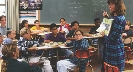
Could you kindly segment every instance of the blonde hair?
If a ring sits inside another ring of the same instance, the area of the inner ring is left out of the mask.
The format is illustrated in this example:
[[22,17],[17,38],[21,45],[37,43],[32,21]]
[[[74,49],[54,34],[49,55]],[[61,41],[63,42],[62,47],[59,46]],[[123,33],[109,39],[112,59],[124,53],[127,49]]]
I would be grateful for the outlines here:
[[24,28],[23,27],[20,31],[20,35],[23,36],[25,34],[29,34],[27,33],[31,32],[30,29]]
[[[10,58],[11,57],[13,52],[16,52],[17,44],[16,44],[10,43],[12,44],[4,44],[3,48],[2,49],[2,53],[5,58]],[[3,57],[3,61],[1,65],[1,72],[6,72],[8,64],[9,64],[8,61],[8,59],[4,59]]]

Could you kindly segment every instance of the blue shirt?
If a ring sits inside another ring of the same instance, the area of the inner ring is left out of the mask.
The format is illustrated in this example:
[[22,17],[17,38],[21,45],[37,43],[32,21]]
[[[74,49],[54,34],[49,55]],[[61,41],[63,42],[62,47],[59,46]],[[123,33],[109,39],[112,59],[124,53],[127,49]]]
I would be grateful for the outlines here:
[[5,27],[1,27],[0,25],[0,31],[1,35],[6,35],[7,31],[7,28]]
[[3,43],[6,44],[12,43],[12,39],[10,38],[5,38]]
[[47,34],[45,38],[44,39],[44,40],[48,40],[56,42],[66,42],[66,38],[62,35],[61,34],[57,34],[57,36],[55,38],[52,34],[52,33],[48,34]]
[[[69,58],[69,61],[76,65],[78,65],[79,61],[79,58],[77,58],[75,52],[76,54],[76,50],[87,50],[89,46],[88,40],[84,39],[83,39],[76,41],[76,40],[71,42],[68,44],[66,45],[69,46],[73,46],[74,58],[73,56],[70,60]],[[86,66],[87,63],[89,59],[87,58],[82,58],[80,61],[80,65],[81,71],[79,72],[85,72]]]

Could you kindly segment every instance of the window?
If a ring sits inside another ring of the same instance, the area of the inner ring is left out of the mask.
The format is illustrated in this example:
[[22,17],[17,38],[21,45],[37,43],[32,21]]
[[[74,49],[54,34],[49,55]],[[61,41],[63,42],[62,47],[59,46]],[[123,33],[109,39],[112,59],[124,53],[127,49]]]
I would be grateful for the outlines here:
[[5,15],[6,6],[5,1],[7,0],[0,0],[0,16],[3,15]]
[[0,6],[0,10],[1,8],[0,12],[0,16],[3,15],[5,15],[5,6]]
[[5,4],[5,0],[0,0],[0,4]]

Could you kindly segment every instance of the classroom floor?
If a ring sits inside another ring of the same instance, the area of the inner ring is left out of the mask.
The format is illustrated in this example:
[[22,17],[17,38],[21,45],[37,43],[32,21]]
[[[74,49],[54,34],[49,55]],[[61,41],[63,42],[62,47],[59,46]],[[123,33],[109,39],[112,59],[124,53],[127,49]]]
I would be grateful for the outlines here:
[[[102,72],[98,69],[100,69],[102,59],[100,57],[100,61],[99,59],[98,61],[97,52],[95,52],[92,58],[92,64],[94,71],[95,72]],[[130,54],[129,56],[130,60],[129,60],[128,64],[125,65],[125,70],[122,72],[133,72],[133,54]],[[89,68],[88,66],[85,72],[91,72],[90,66]]]
[[[93,67],[94,72],[101,72],[100,69],[101,64],[102,60],[101,56],[99,60],[98,61],[97,50],[92,57],[91,60],[92,61],[91,64]],[[125,65],[125,68],[123,72],[133,72],[133,54],[131,54],[129,55],[130,61],[129,59],[128,64]],[[85,72],[92,72],[89,66],[87,67]],[[55,72],[58,72],[56,71],[55,70],[57,69],[54,69],[54,71]],[[73,71],[76,72],[77,72],[77,70]],[[52,60],[52,62],[53,62],[53,61]]]

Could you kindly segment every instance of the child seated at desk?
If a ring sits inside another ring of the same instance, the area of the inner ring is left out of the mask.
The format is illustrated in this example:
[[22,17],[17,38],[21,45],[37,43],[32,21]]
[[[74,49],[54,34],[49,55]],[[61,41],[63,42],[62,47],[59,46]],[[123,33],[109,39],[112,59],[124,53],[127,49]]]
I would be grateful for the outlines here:
[[[38,41],[35,41],[31,39],[31,34],[30,36],[31,31],[30,30],[25,28],[26,29],[21,30],[20,34],[21,36],[21,37],[18,42],[18,44],[19,50],[23,51],[27,51],[30,52],[36,50],[36,46],[38,46]],[[44,65],[43,63],[44,67],[43,65],[42,70],[44,72],[53,72],[52,68],[50,64],[50,61],[48,60],[44,60]],[[30,58],[30,61],[29,62],[33,61],[38,62],[40,57],[36,55],[36,56],[32,54],[31,54],[29,58]],[[29,54],[28,53],[28,55],[29,55]]]
[[16,35],[16,31],[12,30],[8,31],[7,32],[7,38],[5,38],[3,44],[8,44],[13,42],[14,41],[18,42],[17,41],[17,39],[15,39]]
[[20,25],[20,32],[21,30],[21,29],[26,28],[28,29],[29,28],[28,25],[28,20],[23,20],[21,24]]
[[95,18],[94,21],[95,26],[91,28],[90,32],[88,33],[91,34],[96,34],[98,32],[96,31],[100,26],[100,22],[101,24],[100,19],[101,18]]
[[2,48],[3,38],[1,34],[0,36],[0,59],[1,59],[3,55],[2,54]]
[[[123,39],[130,37],[133,37],[133,30],[131,30],[130,26],[131,28],[131,24],[130,21],[126,21],[125,29],[123,34],[122,35]],[[128,46],[132,48],[133,50],[133,44],[132,47],[130,42],[129,44],[125,44],[125,46]],[[132,43],[133,43],[133,42],[132,41]]]
[[[67,72],[67,69],[72,69],[76,66],[77,66],[79,62],[78,63],[79,60],[76,56],[75,54],[76,50],[87,50],[89,46],[88,40],[84,39],[83,38],[83,32],[80,30],[78,30],[74,32],[74,36],[75,40],[67,44],[67,46],[73,46],[73,53],[74,51],[73,56],[71,59],[63,60],[61,60],[57,62],[57,68],[58,72]],[[81,60],[80,64],[81,62],[80,66],[81,70],[80,68],[81,71],[78,72],[85,72],[87,61],[88,63],[88,59],[81,59]]]
[[79,29],[79,23],[77,21],[73,21],[72,23],[71,21],[71,26],[72,30],[69,30],[69,32],[66,36],[67,40],[75,40],[75,38],[73,36],[74,32]]
[[61,18],[60,21],[61,26],[58,28],[59,33],[63,35],[64,36],[66,36],[69,32],[68,28],[69,30],[69,24],[66,24],[66,20],[63,18]]
[[32,33],[42,33],[44,31],[44,27],[41,27],[39,26],[40,24],[39,20],[35,20],[34,22],[35,26],[34,26],[30,29]]
[[133,36],[133,30],[130,29],[131,25],[130,21],[126,21],[125,29],[123,35],[122,33],[122,37],[126,38],[131,37]]
[[[66,42],[66,38],[62,35],[58,33],[57,27],[55,23],[52,23],[50,26],[50,30],[52,33],[46,35],[45,39],[44,37],[44,42],[48,43],[52,41],[53,42]],[[60,49],[59,51],[59,55],[62,56],[69,56],[73,53],[69,50],[65,49]],[[52,54],[53,55],[56,53],[54,52],[56,51],[52,50],[50,52],[50,56]]]
[[1,68],[0,66],[1,70],[0,68],[1,72],[42,72],[41,68],[36,65],[34,65],[30,66],[28,63],[24,62],[20,62],[17,60],[19,56],[19,50],[17,46],[17,44],[4,44],[2,48],[2,54],[3,54],[2,58],[0,62]]

